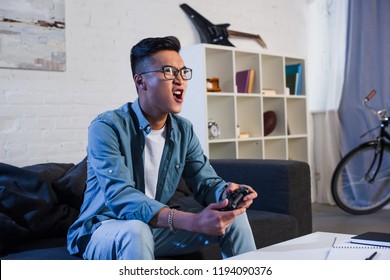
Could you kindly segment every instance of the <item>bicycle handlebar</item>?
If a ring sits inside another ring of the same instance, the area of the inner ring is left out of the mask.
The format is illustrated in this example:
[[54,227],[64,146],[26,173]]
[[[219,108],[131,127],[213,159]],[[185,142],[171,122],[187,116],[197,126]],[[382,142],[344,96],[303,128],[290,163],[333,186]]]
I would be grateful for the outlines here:
[[376,92],[376,90],[372,90],[366,97],[364,101],[365,103],[369,101],[371,98],[375,96]]
[[375,115],[379,118],[379,120],[383,121],[387,121],[388,119],[387,110],[385,109],[377,110],[371,107],[367,104],[376,94],[376,90],[372,90],[365,98],[364,101],[364,105]]

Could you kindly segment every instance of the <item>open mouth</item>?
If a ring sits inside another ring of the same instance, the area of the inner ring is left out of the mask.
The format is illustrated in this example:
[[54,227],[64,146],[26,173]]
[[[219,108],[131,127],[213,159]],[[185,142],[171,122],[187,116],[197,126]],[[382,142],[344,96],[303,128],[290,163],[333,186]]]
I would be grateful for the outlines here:
[[181,90],[177,90],[173,92],[174,97],[178,100],[182,101],[183,99],[183,92]]

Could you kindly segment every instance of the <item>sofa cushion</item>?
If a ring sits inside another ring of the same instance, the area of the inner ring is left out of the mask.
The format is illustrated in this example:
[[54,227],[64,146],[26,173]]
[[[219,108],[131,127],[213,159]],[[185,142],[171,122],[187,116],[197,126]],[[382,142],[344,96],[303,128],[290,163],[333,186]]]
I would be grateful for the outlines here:
[[298,236],[298,224],[296,219],[291,215],[277,213],[273,212],[254,210],[249,209],[247,212],[248,218],[252,229],[253,235],[255,238],[256,247],[259,249],[277,243],[294,238]]
[[66,237],[60,237],[58,238],[53,238],[39,239],[29,242],[17,245],[18,246],[13,247],[11,251],[5,256],[0,257],[0,259],[5,260],[76,260],[81,258],[70,255],[66,248]]
[[0,165],[0,254],[6,253],[8,249],[17,244],[47,237],[64,237],[70,225],[74,222],[78,215],[86,180],[86,160],[84,160],[77,165],[72,164],[52,163],[39,164],[25,167],[18,167],[2,163]]

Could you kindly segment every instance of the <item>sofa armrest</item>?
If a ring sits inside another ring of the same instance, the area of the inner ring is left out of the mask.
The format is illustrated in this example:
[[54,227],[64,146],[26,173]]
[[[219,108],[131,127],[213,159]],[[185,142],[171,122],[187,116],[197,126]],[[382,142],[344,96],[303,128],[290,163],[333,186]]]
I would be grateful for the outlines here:
[[260,210],[292,215],[296,218],[298,225],[298,235],[304,235],[312,232],[311,192],[310,175],[310,169],[308,164],[304,162],[289,160],[274,160],[252,159],[215,159],[209,161],[219,175],[227,181],[232,182],[250,185],[258,192],[258,197],[250,207],[249,210]]

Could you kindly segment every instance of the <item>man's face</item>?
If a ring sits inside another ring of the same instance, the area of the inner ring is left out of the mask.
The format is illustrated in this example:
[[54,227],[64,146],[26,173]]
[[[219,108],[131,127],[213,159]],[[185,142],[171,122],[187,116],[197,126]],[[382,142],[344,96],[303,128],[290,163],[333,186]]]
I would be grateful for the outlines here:
[[[182,104],[184,100],[185,91],[187,86],[187,80],[184,80],[179,73],[174,80],[169,80],[165,78],[163,72],[158,71],[144,74],[141,74],[142,84],[136,81],[137,87],[138,87],[139,97],[141,107],[146,114],[155,118],[165,116],[169,113],[173,113],[175,114],[180,112],[182,108]],[[152,62],[148,68],[143,70],[145,72],[157,69],[163,66],[172,66],[177,69],[184,67],[184,63],[181,57],[177,52],[165,50],[167,51],[161,51],[155,54],[151,58]]]

